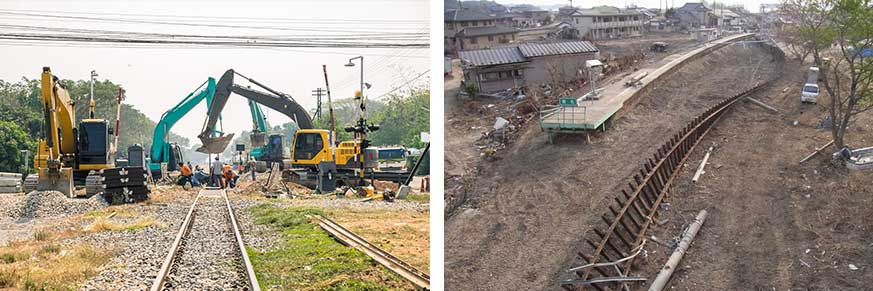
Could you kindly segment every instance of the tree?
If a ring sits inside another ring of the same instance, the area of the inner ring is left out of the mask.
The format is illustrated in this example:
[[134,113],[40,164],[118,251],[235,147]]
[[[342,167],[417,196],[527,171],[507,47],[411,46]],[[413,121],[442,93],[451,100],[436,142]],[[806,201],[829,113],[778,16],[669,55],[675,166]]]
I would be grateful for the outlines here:
[[380,129],[369,135],[374,145],[402,145],[408,147],[421,148],[425,145],[420,139],[420,132],[429,132],[429,91],[426,86],[411,89],[400,94],[388,96],[385,108],[371,115],[371,122],[375,123],[380,125]]
[[798,32],[804,39],[804,43],[811,52],[816,66],[820,68],[824,88],[830,97],[827,101],[828,115],[835,125],[830,128],[835,148],[839,150],[846,146],[845,141],[846,130],[857,114],[873,109],[873,58],[862,58],[861,50],[873,47],[873,10],[871,0],[789,0],[784,3],[784,9],[790,12],[798,23]]
[[20,172],[23,166],[25,157],[21,154],[20,150],[30,149],[31,153],[35,152],[35,143],[22,128],[13,122],[5,121],[0,121],[0,172]]

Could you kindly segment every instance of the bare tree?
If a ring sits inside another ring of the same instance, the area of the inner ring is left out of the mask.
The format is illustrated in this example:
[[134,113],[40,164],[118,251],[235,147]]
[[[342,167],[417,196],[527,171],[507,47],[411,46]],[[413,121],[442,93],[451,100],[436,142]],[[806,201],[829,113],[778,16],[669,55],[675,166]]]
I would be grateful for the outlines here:
[[834,122],[830,132],[834,140],[834,146],[838,149],[845,147],[846,130],[858,114],[873,109],[873,57],[864,58],[862,52],[873,48],[873,10],[870,0],[787,0],[784,6],[797,22],[797,31],[807,49],[811,51],[814,62],[820,69],[824,87],[830,98],[826,99],[830,119]]

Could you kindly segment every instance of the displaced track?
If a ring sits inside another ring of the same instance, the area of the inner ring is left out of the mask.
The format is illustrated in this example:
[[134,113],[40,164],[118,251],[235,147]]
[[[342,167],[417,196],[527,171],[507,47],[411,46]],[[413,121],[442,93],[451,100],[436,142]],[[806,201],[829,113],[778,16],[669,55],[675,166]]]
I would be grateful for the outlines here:
[[691,152],[704,136],[728,109],[741,98],[767,86],[770,82],[764,82],[730,98],[711,108],[693,120],[658,150],[651,159],[647,159],[639,173],[634,175],[626,190],[621,191],[622,195],[614,199],[616,207],[608,206],[611,214],[605,214],[601,217],[607,226],[606,230],[594,228],[595,240],[587,239],[587,244],[594,250],[588,254],[580,251],[579,256],[589,264],[569,269],[580,278],[561,281],[565,289],[571,290],[579,286],[592,286],[602,291],[604,286],[622,286],[631,281],[640,281],[632,277],[627,277],[640,249],[645,242],[645,235],[674,180]]
[[[586,285],[602,291],[606,287],[627,290],[629,282],[643,282],[644,278],[629,276],[631,269],[646,241],[646,233],[655,219],[662,202],[695,147],[731,106],[744,97],[754,93],[768,86],[772,80],[758,84],[710,108],[692,120],[655,152],[652,158],[646,160],[638,174],[634,175],[627,188],[621,190],[621,195],[614,198],[615,206],[609,205],[609,212],[600,217],[606,225],[605,230],[594,226],[592,237],[585,240],[591,251],[577,253],[587,264],[567,270],[573,273],[579,278],[564,280],[560,283],[566,290],[574,290]],[[784,62],[784,54],[775,48],[770,51],[780,59],[780,63]]]
[[188,290],[224,289],[260,291],[251,263],[245,250],[236,219],[225,191],[221,189],[207,188],[200,191],[194,201],[173,243],[151,288],[152,291],[181,289]]
[[429,276],[403,261],[369,242],[345,228],[333,221],[320,215],[310,215],[309,217],[315,221],[318,225],[345,244],[362,251],[379,263],[404,278],[408,280],[418,287],[424,289],[430,289]]

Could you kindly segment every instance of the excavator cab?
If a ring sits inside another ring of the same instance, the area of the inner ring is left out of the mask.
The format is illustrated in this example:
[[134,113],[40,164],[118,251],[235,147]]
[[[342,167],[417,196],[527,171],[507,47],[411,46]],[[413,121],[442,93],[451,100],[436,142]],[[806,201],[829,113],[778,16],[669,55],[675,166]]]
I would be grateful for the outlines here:
[[296,132],[293,144],[292,161],[292,165],[315,166],[322,161],[332,161],[333,159],[327,146],[329,143],[326,130],[317,130],[301,129]]
[[78,158],[79,168],[85,170],[98,170],[109,167],[112,167],[114,163],[110,156],[110,137],[111,133],[106,120],[98,119],[86,119],[79,123],[78,133],[79,137],[78,142]]

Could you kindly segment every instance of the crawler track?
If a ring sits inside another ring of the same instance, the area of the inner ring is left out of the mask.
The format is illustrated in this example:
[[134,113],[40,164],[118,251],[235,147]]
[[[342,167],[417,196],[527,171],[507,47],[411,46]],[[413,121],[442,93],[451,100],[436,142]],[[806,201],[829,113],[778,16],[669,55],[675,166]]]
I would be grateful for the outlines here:
[[225,191],[220,189],[207,188],[198,193],[173,243],[151,288],[152,291],[163,290],[207,290],[223,289],[259,291],[258,283],[250,261],[244,247],[237,222]]
[[374,245],[338,224],[327,218],[317,215],[311,215],[310,218],[336,238],[345,244],[360,250],[365,253],[379,263],[413,283],[419,288],[429,290],[430,288],[428,275],[420,271],[396,257]]

